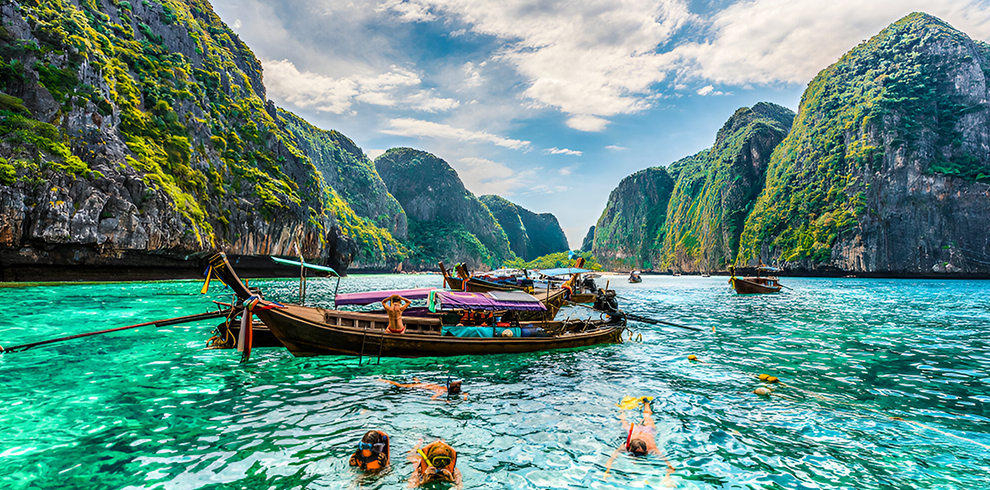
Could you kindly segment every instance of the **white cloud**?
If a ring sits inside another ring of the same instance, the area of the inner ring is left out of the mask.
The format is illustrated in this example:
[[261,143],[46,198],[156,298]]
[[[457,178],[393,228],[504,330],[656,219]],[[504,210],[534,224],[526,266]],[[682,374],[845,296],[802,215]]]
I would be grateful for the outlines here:
[[605,149],[612,151],[621,151],[626,150],[629,148],[616,145],[609,145],[605,146]]
[[530,187],[525,191],[521,193],[525,195],[532,194],[550,194],[564,192],[570,189],[568,186],[558,185],[547,185],[541,184]]
[[390,10],[398,14],[401,20],[409,22],[424,22],[434,20],[436,17],[430,12],[428,7],[411,2],[407,2],[402,0],[389,0],[378,7],[375,11],[386,11]]
[[455,99],[434,96],[434,90],[413,90],[423,82],[414,71],[394,66],[387,72],[371,76],[356,75],[351,77],[335,78],[309,72],[300,72],[290,60],[264,60],[265,80],[269,94],[299,108],[313,108],[317,110],[339,114],[351,112],[353,104],[357,102],[386,107],[396,107],[436,113],[451,110],[460,106],[460,102]]
[[604,130],[610,121],[603,118],[590,115],[574,115],[566,121],[567,126],[581,131],[592,132],[599,132]]
[[684,0],[626,0],[622,2],[604,0],[570,3],[548,2],[536,5],[528,0],[409,0],[424,10],[440,15],[445,13],[466,23],[472,32],[498,37],[505,44],[492,58],[510,64],[528,83],[522,95],[533,103],[533,107],[554,107],[569,115],[567,126],[582,131],[602,131],[608,123],[606,117],[649,109],[652,86],[665,78],[671,58],[655,49],[666,41],[692,17]]
[[435,113],[448,111],[456,108],[460,106],[460,101],[455,99],[435,97],[432,91],[423,91],[413,94],[406,98],[406,102],[412,107],[418,110]]
[[559,169],[558,168],[558,173],[563,176],[570,176],[573,171],[574,167],[564,167]]
[[570,155],[581,156],[582,152],[581,151],[566,149],[568,148],[558,149],[556,146],[551,148],[543,150],[545,154],[557,154]]
[[714,14],[708,21],[708,35],[701,41],[682,44],[669,53],[677,57],[680,77],[731,85],[787,83],[806,84],[821,70],[833,63],[856,45],[876,34],[889,24],[914,11],[923,11],[939,17],[975,38],[986,39],[990,34],[990,13],[985,0],[875,0],[868,2],[857,0],[753,0],[736,3]]
[[365,150],[365,153],[369,159],[374,160],[376,159],[381,155],[388,150],[380,149],[367,149],[369,150]]
[[235,20],[231,26],[234,30],[240,29],[242,25],[242,23],[240,19],[238,18],[239,19],[235,19]]
[[408,118],[399,118],[388,121],[388,126],[382,132],[389,134],[412,137],[423,137],[439,139],[450,139],[468,142],[487,142],[503,147],[518,150],[524,150],[529,148],[531,142],[506,138],[482,131],[474,131],[461,128],[457,128],[444,124]]
[[707,85],[697,91],[697,95],[706,96],[710,95],[715,96],[724,95],[724,93],[720,91],[716,91],[712,85]]
[[[468,87],[477,87],[483,84],[484,81],[480,73],[476,68],[474,62],[466,62],[463,68],[463,73],[469,77],[464,80],[464,84]],[[484,66],[484,62],[482,64],[478,66]]]
[[504,164],[481,158],[472,157],[458,158],[457,172],[467,188],[477,195],[490,194],[496,194],[504,196],[516,194],[516,190],[528,187],[535,173],[532,169],[521,172],[515,172]]

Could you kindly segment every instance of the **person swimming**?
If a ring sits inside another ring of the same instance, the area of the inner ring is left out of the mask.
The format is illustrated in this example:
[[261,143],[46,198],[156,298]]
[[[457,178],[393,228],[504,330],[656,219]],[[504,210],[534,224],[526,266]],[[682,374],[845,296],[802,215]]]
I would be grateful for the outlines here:
[[377,430],[371,430],[364,435],[358,445],[358,449],[350,458],[349,465],[359,467],[362,471],[371,472],[379,471],[388,466],[390,459],[390,450],[389,437],[385,432]]
[[[607,479],[611,467],[618,454],[624,450],[635,456],[646,456],[652,454],[658,455],[663,458],[667,466],[667,473],[662,483],[667,487],[673,484],[670,475],[674,472],[674,468],[658,448],[655,441],[656,426],[652,416],[652,409],[650,403],[651,397],[643,397],[639,400],[643,406],[643,420],[638,424],[626,420],[624,411],[620,412],[620,422],[625,434],[625,443],[615,450],[606,464],[606,472],[602,479]],[[625,399],[620,407],[625,408],[630,408]]]
[[[419,388],[429,390],[435,392],[431,399],[434,400],[445,394],[449,397],[462,394],[461,387],[461,381],[448,381],[447,385],[441,385],[437,384],[420,382],[419,378],[413,378],[414,383],[404,384],[389,380],[383,379],[377,379],[379,381],[391,384],[398,387],[409,388]],[[467,397],[467,393],[463,393],[465,401]]]
[[410,479],[410,487],[414,487],[437,481],[454,483],[459,489],[462,483],[460,470],[456,469],[457,454],[455,450],[442,439],[439,439],[420,449],[419,442],[410,454],[410,461],[417,465]]

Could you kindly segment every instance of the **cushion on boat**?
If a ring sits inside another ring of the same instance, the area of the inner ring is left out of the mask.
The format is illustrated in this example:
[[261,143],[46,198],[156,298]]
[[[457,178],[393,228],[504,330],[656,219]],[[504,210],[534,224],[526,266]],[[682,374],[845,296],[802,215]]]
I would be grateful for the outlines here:
[[496,336],[510,338],[506,335],[502,335],[504,331],[511,331],[511,337],[516,338],[523,336],[522,329],[518,328],[504,327],[498,327],[494,328],[490,326],[442,326],[442,336],[469,337],[474,337],[478,338],[482,337],[489,338],[493,337],[493,332]]

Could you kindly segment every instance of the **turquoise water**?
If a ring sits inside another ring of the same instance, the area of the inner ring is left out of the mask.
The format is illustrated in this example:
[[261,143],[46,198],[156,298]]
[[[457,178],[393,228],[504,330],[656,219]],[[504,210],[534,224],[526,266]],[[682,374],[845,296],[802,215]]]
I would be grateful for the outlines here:
[[[660,488],[665,466],[661,458],[618,458],[607,481],[601,480],[609,454],[624,441],[615,404],[625,395],[653,395],[659,445],[676,469],[672,481],[681,489],[983,489],[990,482],[990,281],[786,279],[792,290],[768,296],[735,296],[721,277],[646,277],[639,286],[613,280],[627,310],[707,329],[701,333],[633,323],[643,341],[558,352],[451,359],[383,359],[380,365],[358,365],[354,358],[297,358],[280,349],[257,349],[249,364],[240,364],[234,351],[203,349],[215,321],[156,329],[151,326],[0,355],[0,488],[173,489],[204,488],[404,488],[412,468],[401,455],[420,439],[444,438],[457,449],[465,488],[503,489]],[[216,284],[206,297],[198,295],[201,282],[176,282],[0,288],[6,313],[0,321],[0,346],[203,312],[230,295]],[[393,469],[379,477],[360,478],[347,467],[347,458],[362,433],[378,427],[392,435]],[[441,383],[448,375],[464,380],[467,401],[431,401],[429,392],[398,388],[375,381],[379,377],[408,382],[414,376]],[[440,285],[438,276],[361,276],[343,279],[341,291]],[[774,375],[786,383],[769,400],[753,395],[759,372]],[[296,281],[259,281],[270,299],[294,300]],[[332,296],[333,281],[315,279],[308,288],[311,302]],[[686,360],[693,353],[705,364]]]

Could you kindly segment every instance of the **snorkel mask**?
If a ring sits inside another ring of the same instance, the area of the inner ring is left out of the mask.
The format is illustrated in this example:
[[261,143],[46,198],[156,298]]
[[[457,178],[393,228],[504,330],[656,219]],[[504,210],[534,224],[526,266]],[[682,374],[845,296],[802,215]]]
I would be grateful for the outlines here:
[[358,450],[368,450],[374,452],[372,453],[380,454],[385,452],[388,445],[388,434],[380,433],[383,440],[379,443],[366,443],[362,441],[358,443]]

